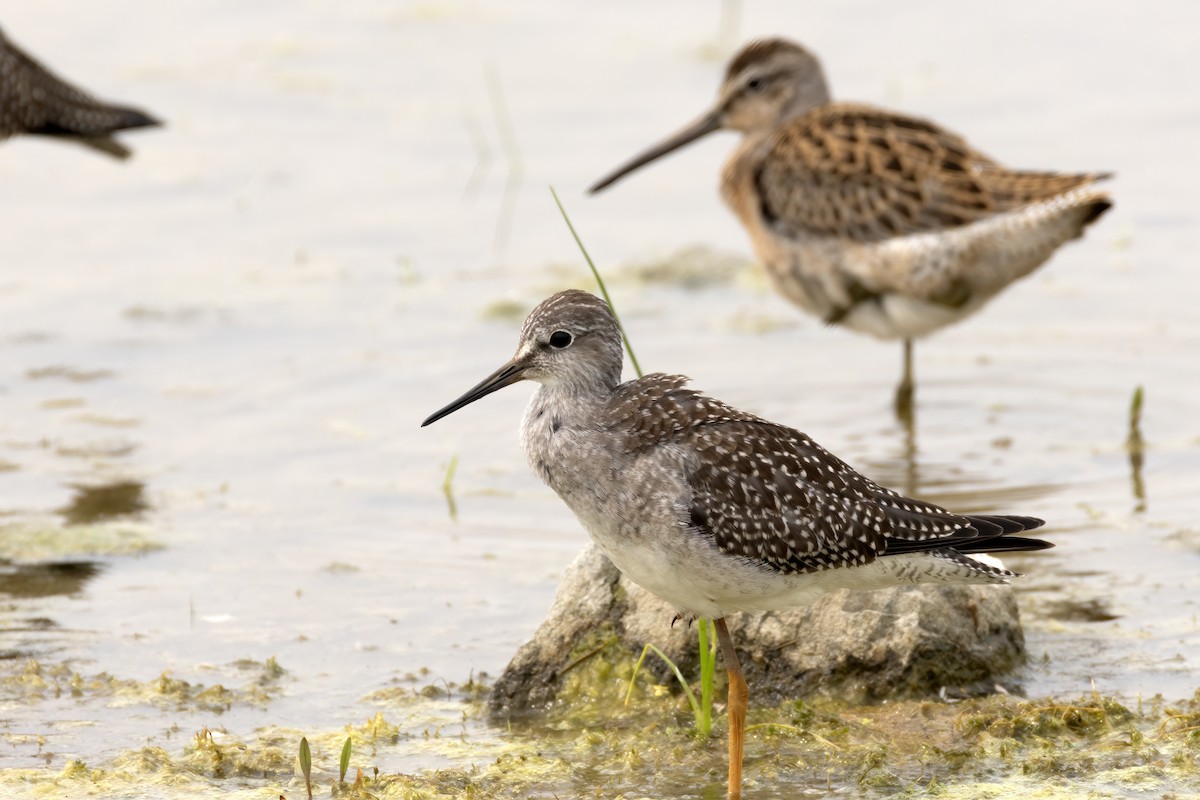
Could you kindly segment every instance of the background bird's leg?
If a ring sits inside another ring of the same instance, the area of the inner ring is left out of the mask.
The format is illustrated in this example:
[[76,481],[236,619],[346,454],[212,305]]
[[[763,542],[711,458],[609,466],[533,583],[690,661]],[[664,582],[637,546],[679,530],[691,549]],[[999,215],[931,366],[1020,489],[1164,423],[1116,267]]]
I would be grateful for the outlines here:
[[911,423],[913,416],[914,392],[915,385],[913,377],[912,358],[913,343],[911,339],[906,338],[903,343],[903,372],[902,379],[896,390],[895,401],[895,413],[902,422]]
[[728,796],[729,800],[740,800],[744,735],[748,694],[748,690],[732,640],[724,618],[719,618],[714,621],[723,656],[727,666],[729,680],[727,705],[729,725],[729,753]]

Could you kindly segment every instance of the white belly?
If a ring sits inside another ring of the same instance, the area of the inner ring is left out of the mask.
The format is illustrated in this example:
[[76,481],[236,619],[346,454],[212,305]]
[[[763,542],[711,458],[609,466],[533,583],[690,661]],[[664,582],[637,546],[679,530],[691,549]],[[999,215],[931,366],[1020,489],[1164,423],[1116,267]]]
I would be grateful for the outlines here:
[[918,584],[1005,583],[1004,580],[925,553],[883,557],[867,565],[786,575],[747,559],[731,557],[718,551],[705,536],[681,529],[677,536],[638,541],[618,540],[604,534],[598,536],[589,528],[598,546],[626,577],[687,615],[715,619],[736,612],[770,611],[809,606],[831,591],[842,589],[871,590]]

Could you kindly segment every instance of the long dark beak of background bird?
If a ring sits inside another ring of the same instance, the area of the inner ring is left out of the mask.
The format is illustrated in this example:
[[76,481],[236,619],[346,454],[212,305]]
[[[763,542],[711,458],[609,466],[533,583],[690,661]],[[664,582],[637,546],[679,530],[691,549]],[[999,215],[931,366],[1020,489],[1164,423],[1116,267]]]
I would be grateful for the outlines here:
[[590,187],[588,193],[594,194],[614,183],[629,173],[661,157],[721,128],[720,116],[714,109],[668,138],[643,152]]
[[426,426],[496,391],[519,381],[523,379],[526,365],[514,360],[507,363],[454,401],[431,415],[422,422],[421,427]]

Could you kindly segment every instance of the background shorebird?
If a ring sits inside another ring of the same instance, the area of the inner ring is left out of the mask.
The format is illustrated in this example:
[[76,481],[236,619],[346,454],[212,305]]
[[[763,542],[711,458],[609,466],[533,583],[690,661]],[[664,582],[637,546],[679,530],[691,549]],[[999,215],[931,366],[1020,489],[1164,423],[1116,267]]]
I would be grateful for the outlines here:
[[1103,173],[1071,174],[1010,170],[973,148],[961,137],[929,121],[865,105],[833,102],[818,58],[802,47],[778,38],[749,43],[729,63],[714,106],[692,124],[626,163],[590,188],[594,194],[642,166],[712,132],[727,128],[745,134],[723,170],[720,194],[745,226],[777,292],[828,323],[904,342],[903,376],[895,397],[897,412],[910,419],[913,393],[912,340],[970,315],[1012,282],[1034,271],[1063,243],[1077,237],[1112,204],[1107,195],[1093,184],[1108,176]]
[[544,300],[525,320],[514,357],[472,389],[422,422],[423,427],[501,388],[525,379],[541,383],[526,409],[520,434],[531,468],[565,501],[603,552],[627,577],[675,606],[683,616],[714,619],[729,675],[729,797],[740,797],[742,746],[748,691],[724,617],[733,612],[771,610],[806,605],[835,589],[866,590],[918,583],[1004,583],[1016,574],[971,556],[978,553],[1045,549],[1050,543],[1017,535],[1044,524],[1039,519],[1017,516],[964,516],[899,494],[874,483],[798,431],[745,413],[687,388],[682,376],[654,374],[621,384],[622,334],[607,304],[589,293],[571,289]]
[[128,158],[132,152],[111,135],[123,129],[162,125],[159,120],[138,109],[104,103],[59,78],[9,40],[0,29],[0,140],[20,133],[64,138],[76,141],[120,159]]

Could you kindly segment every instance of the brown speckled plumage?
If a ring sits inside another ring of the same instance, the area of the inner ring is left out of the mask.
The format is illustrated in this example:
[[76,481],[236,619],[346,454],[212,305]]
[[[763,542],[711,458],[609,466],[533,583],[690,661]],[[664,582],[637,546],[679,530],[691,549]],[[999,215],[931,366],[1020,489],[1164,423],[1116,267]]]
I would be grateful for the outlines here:
[[38,135],[69,138],[118,158],[127,158],[131,151],[112,137],[115,131],[162,124],[157,120],[139,109],[104,103],[60,79],[13,43],[0,30],[0,139],[20,134]]
[[930,122],[855,104],[829,104],[812,110],[781,129],[762,158],[756,181],[764,217],[782,233],[798,236],[837,236],[861,242],[875,242],[894,237],[953,228],[1038,202],[1047,201],[1097,180],[1102,176],[1007,170],[974,149],[962,138]]
[[[744,137],[722,170],[721,196],[743,223],[775,289],[792,302],[826,322],[887,339],[911,340],[968,317],[1016,280],[1031,273],[1112,206],[1109,196],[1095,185],[1106,173],[1063,173],[1010,169],[978,151],[962,137],[930,121],[866,105],[833,101],[819,59],[800,45],[775,37],[749,43],[730,61],[715,104],[700,119],[598,181],[591,189],[595,193],[651,161],[721,128],[739,131]],[[906,343],[906,378],[897,399],[911,398],[910,346]]]

